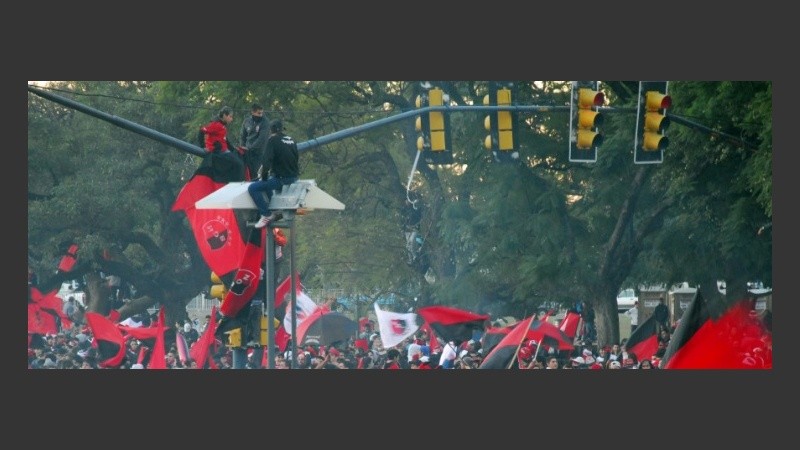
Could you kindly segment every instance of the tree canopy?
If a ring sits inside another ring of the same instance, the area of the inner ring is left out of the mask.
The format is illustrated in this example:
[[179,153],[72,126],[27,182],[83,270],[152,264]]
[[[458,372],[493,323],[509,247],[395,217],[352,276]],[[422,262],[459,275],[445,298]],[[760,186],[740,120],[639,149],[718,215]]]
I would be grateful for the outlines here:
[[[498,315],[524,315],[544,304],[589,301],[597,308],[601,342],[619,339],[615,297],[622,286],[685,281],[702,286],[706,297],[720,293],[706,290],[717,280],[728,280],[729,297],[745,293],[745,281],[771,282],[772,82],[721,82],[675,81],[668,84],[674,107],[669,112],[703,128],[673,123],[663,165],[633,165],[634,114],[621,112],[636,105],[636,81],[602,82],[608,105],[622,110],[608,113],[602,131],[606,135],[596,163],[570,163],[567,158],[569,117],[562,111],[516,113],[521,160],[514,163],[496,163],[484,148],[483,112],[449,113],[454,164],[443,166],[420,164],[408,183],[417,150],[413,117],[307,150],[301,154],[301,178],[314,179],[321,188],[347,205],[343,212],[315,211],[298,219],[296,229],[296,267],[306,288],[334,289],[370,299],[391,295],[404,307],[446,303]],[[190,299],[209,286],[208,272],[183,214],[169,211],[175,197],[199,163],[198,158],[31,94],[28,98],[28,264],[41,274],[52,273],[67,241],[81,245],[75,274],[115,273],[134,284],[142,296],[124,314],[161,302],[177,317]],[[52,84],[56,93],[193,144],[198,127],[209,121],[222,105],[234,107],[235,117],[228,135],[235,144],[251,103],[259,102],[270,119],[282,118],[287,132],[299,143],[414,109],[414,98],[425,91],[418,81],[133,81],[93,82],[71,81]],[[514,104],[562,106],[569,103],[569,81],[514,81]],[[433,81],[446,92],[452,105],[479,105],[487,91],[486,81]],[[107,313],[99,290],[90,308]]]

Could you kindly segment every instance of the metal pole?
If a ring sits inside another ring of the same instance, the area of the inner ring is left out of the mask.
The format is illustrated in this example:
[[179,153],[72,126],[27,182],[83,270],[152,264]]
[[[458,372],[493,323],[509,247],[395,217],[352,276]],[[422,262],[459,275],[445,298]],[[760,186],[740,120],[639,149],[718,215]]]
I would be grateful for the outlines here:
[[[247,357],[247,348],[237,347],[232,349],[232,369],[245,369],[246,365]],[[244,339],[244,335],[242,338]]]
[[275,292],[276,288],[275,281],[275,266],[276,262],[275,253],[275,246],[272,223],[266,229],[266,238],[265,271],[266,286],[265,293],[266,299],[264,307],[267,315],[267,332],[268,336],[267,343],[267,369],[275,369],[274,347],[275,345],[275,328],[274,324],[275,316]]
[[294,220],[294,214],[290,214],[289,218],[290,222],[289,228],[290,230],[289,242],[290,252],[290,275],[291,279],[290,284],[292,308],[291,309],[291,332],[293,349],[292,347],[292,369],[297,368],[297,357],[296,359],[297,348],[299,344],[296,339],[297,319],[296,312],[297,304],[295,272],[295,240],[296,240]]
[[122,128],[147,137],[161,143],[197,156],[205,156],[207,152],[203,149],[199,147],[165,134],[148,128],[130,121],[104,112],[64,97],[29,86],[27,90],[34,94],[51,101],[55,102],[118,126]]

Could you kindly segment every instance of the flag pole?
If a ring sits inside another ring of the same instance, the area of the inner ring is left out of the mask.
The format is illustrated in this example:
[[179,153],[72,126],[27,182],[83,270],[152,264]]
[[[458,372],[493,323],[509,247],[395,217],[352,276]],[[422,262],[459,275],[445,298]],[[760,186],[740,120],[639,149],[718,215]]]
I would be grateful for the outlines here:
[[526,331],[523,335],[521,340],[520,341],[512,358],[507,367],[507,370],[511,368],[514,362],[514,361],[518,359],[518,353],[524,340],[527,335],[527,333],[530,329],[534,320],[533,317],[530,317],[530,321]]

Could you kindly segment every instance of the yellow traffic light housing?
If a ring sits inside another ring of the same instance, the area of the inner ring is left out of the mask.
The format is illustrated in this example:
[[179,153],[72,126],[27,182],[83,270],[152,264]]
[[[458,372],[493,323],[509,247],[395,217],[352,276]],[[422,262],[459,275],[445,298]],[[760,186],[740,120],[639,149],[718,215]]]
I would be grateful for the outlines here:
[[635,138],[634,161],[637,164],[663,163],[663,152],[669,144],[669,140],[664,133],[671,123],[665,111],[672,106],[672,99],[667,93],[668,81],[642,81],[639,85],[639,91],[636,134]]
[[[420,134],[416,142],[417,150],[421,152],[426,164],[449,164],[453,162],[451,143],[449,133],[449,116],[443,111],[430,111],[416,116],[415,126],[416,131]],[[443,90],[433,87],[425,93],[416,97],[415,104],[417,108],[423,108],[431,106],[445,106],[445,95]]]
[[242,347],[242,327],[238,328],[234,328],[224,333],[228,335],[228,341],[227,346],[233,348],[237,348]]
[[228,291],[227,287],[224,284],[217,274],[211,272],[210,280],[213,283],[210,288],[209,293],[210,297],[219,299],[221,302],[224,298]]
[[[489,133],[484,139],[484,147],[491,151],[496,161],[511,161],[519,158],[516,140],[516,114],[510,110],[497,110],[489,113],[484,119],[484,127]],[[483,104],[487,106],[499,106],[512,105],[512,96],[511,83],[500,84],[498,88],[499,82],[490,82],[488,86],[489,93],[483,97]]]
[[604,137],[599,128],[603,124],[604,116],[596,109],[604,104],[605,98],[603,93],[599,91],[599,81],[572,81],[570,116],[569,161],[574,162],[597,162],[597,148],[603,143]]

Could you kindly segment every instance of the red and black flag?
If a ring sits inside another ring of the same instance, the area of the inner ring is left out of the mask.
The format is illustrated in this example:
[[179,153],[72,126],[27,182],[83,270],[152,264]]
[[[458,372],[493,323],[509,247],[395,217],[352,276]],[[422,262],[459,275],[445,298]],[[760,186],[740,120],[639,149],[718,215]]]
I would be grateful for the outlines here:
[[680,354],[684,346],[685,347],[696,333],[710,320],[710,316],[708,306],[699,289],[698,289],[689,306],[684,312],[675,331],[672,335],[664,355],[660,363],[662,367],[666,368],[669,361],[677,356],[678,361],[683,358]]
[[[752,302],[747,298],[736,303],[715,319],[710,316],[707,305],[703,307],[692,304],[684,314],[677,329],[670,342],[663,360],[663,367],[667,369],[771,369],[771,334],[764,326],[752,309]],[[693,302],[704,303],[699,290]]]
[[646,359],[651,359],[658,349],[658,344],[657,323],[654,315],[652,315],[635,329],[629,338],[626,344],[627,351],[634,353],[639,361]]
[[231,159],[215,153],[209,153],[204,156],[202,161],[196,170],[193,175],[180,191],[176,200],[172,207],[172,211],[186,210],[195,207],[196,202],[230,182],[244,181],[244,176],[240,167],[231,163]]
[[553,324],[534,319],[526,335],[526,339],[532,339],[541,344],[551,348],[554,348],[560,351],[565,350],[573,350],[574,348],[572,341],[566,334]]
[[125,339],[120,329],[113,323],[105,317],[97,313],[91,312],[86,312],[85,317],[94,337],[92,344],[97,350],[98,354],[98,365],[105,368],[112,367],[118,367],[124,358],[126,349],[125,344]]
[[513,329],[515,325],[511,325],[504,327],[492,327],[487,329],[481,339],[481,346],[484,355],[488,355]]
[[534,317],[530,317],[514,325],[512,330],[506,334],[501,340],[483,359],[478,369],[507,369],[512,364],[523,341],[527,340],[527,335]]
[[77,244],[71,244],[60,261],[58,268],[58,272],[65,273],[70,272],[76,263],[77,257],[78,248]]
[[247,305],[257,292],[259,285],[262,265],[265,257],[265,252],[262,244],[266,235],[266,228],[252,228],[241,262],[228,291],[221,304],[220,311],[225,317],[236,317],[241,310]]
[[483,332],[485,322],[490,319],[490,316],[485,314],[477,314],[473,312],[452,307],[444,306],[429,306],[418,309],[418,313],[430,326],[437,334],[447,341],[454,341],[457,345],[462,342],[467,341],[471,339],[474,331]]

